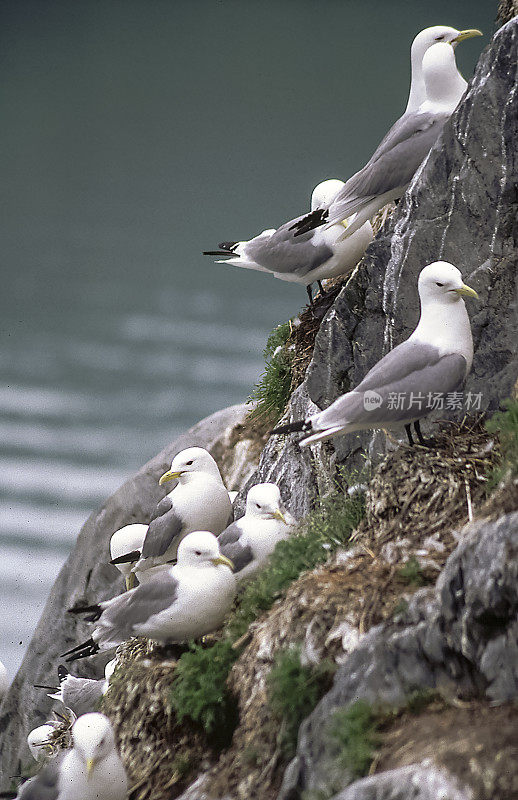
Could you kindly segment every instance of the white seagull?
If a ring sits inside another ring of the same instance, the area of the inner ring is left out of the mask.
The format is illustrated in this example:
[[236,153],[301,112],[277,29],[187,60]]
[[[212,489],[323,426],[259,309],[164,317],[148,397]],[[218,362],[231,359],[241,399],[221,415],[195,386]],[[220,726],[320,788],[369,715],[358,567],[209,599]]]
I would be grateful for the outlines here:
[[159,570],[153,578],[137,587],[114,598],[82,610],[94,613],[96,624],[91,639],[68,651],[65,656],[73,654],[69,661],[92,655],[99,651],[112,649],[131,637],[143,636],[161,643],[177,643],[199,638],[215,630],[221,625],[231,606],[236,592],[236,582],[231,561],[220,553],[218,540],[211,532],[198,531],[189,534],[180,542],[176,564],[166,570]]
[[111,561],[118,567],[125,561],[131,562],[133,570],[141,582],[140,573],[151,568],[171,561],[176,558],[178,545],[184,536],[193,531],[208,530],[217,535],[223,531],[228,523],[232,510],[229,494],[224,484],[216,462],[207,450],[199,447],[192,447],[178,453],[172,461],[170,470],[163,474],[159,481],[160,485],[175,479],[179,482],[172,491],[158,503],[153,517],[145,533],[142,546]]
[[[134,588],[135,582],[135,575],[133,570],[140,556],[144,540],[148,529],[148,525],[143,523],[133,523],[125,526],[115,532],[110,539],[110,551],[111,561],[124,576],[127,590]],[[125,562],[121,562],[117,560],[131,552],[135,553],[134,561]]]
[[[401,197],[441,132],[465,92],[466,82],[457,69],[453,46],[455,39],[448,42],[440,40],[425,50],[421,63],[421,72],[415,76],[414,92],[409,97],[410,109],[405,112],[390,129],[366,165],[348,180],[330,204],[323,205],[292,225],[297,237],[323,224],[330,226],[355,214],[354,221],[340,234],[344,238],[350,236],[380,209],[388,203]],[[460,32],[462,39],[481,34],[478,30]],[[424,85],[425,94],[423,99],[421,80]],[[419,106],[415,107],[415,101],[422,100]]]
[[[353,236],[342,242],[341,237],[348,222],[341,222],[324,230],[311,231],[303,236],[294,237],[292,229],[300,220],[306,219],[307,215],[303,215],[282,225],[277,229],[269,229],[248,241],[220,243],[218,251],[205,251],[203,255],[216,255],[226,257],[216,262],[269,273],[281,280],[299,283],[305,286],[311,303],[312,299],[311,283],[317,282],[322,292],[321,280],[338,276],[352,271],[359,261],[373,237],[372,227],[367,220]],[[312,192],[311,206],[313,210],[329,205],[345,183],[334,178],[319,183]]]
[[21,800],[126,800],[128,787],[126,772],[116,749],[113,730],[108,718],[102,714],[92,713],[79,717],[72,728],[73,747],[53,760],[34,777],[22,785],[17,796]]
[[233,562],[237,582],[247,579],[263,565],[279,541],[287,539],[293,531],[297,521],[284,507],[278,487],[272,483],[262,483],[254,486],[248,491],[246,505],[245,515],[228,527],[218,538],[221,552]]
[[109,687],[109,682],[116,666],[116,661],[114,658],[106,664],[103,679],[90,679],[71,675],[63,665],[58,666],[59,687],[55,687],[36,685],[36,688],[43,688],[53,690],[47,695],[52,699],[60,701],[64,706],[72,711],[76,717],[95,710],[96,705],[106,693]]
[[298,431],[308,434],[299,444],[304,446],[342,434],[370,428],[388,428],[405,426],[410,444],[414,444],[410,425],[413,423],[420,443],[427,444],[420,431],[419,420],[431,412],[430,397],[458,390],[463,384],[472,364],[473,346],[470,323],[462,296],[478,298],[477,292],[463,283],[460,271],[449,262],[439,261],[426,266],[419,275],[418,286],[421,308],[419,323],[410,337],[387,354],[369,371],[361,383],[353,390],[341,396],[327,409],[302,420],[275,428],[272,433],[290,433]]

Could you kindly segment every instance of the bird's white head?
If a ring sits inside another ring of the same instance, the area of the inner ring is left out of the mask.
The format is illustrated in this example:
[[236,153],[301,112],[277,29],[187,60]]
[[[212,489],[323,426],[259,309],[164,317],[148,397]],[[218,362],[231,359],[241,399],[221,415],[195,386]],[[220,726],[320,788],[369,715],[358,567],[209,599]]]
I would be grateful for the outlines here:
[[211,533],[207,531],[196,531],[185,536],[180,543],[177,554],[177,560],[178,566],[213,567],[223,566],[228,568],[233,572],[234,565],[230,560],[221,554],[217,538]]
[[77,719],[72,728],[73,748],[85,762],[88,778],[91,776],[96,766],[112,753],[115,746],[113,729],[108,718],[100,713],[95,712],[82,715]]
[[246,515],[263,519],[276,519],[286,524],[285,511],[282,502],[280,491],[277,485],[270,483],[262,483],[254,486],[249,490],[246,503]]
[[159,480],[159,486],[172,480],[186,478],[196,473],[202,473],[221,480],[221,476],[217,465],[215,461],[208,451],[203,448],[197,447],[192,447],[184,450],[177,454],[172,461],[170,470],[163,474]]
[[428,265],[421,270],[418,281],[418,291],[423,306],[429,302],[458,303],[463,296],[467,297],[478,298],[477,293],[463,282],[461,273],[455,266],[448,262],[438,261]]
[[429,48],[436,43],[445,43],[450,45],[454,48],[459,42],[472,37],[482,35],[481,31],[474,29],[461,30],[448,26],[433,26],[423,30],[417,34],[412,43],[411,50],[411,65],[412,75],[410,92],[406,112],[415,111],[426,98],[426,93],[422,68],[423,57]]
[[338,179],[328,179],[318,184],[313,190],[311,200],[311,210],[313,211],[319,208],[323,208],[329,206],[344,185],[344,182]]
[[30,751],[34,759],[38,762],[45,761],[55,755],[56,750],[53,741],[53,737],[55,733],[55,726],[49,722],[31,730],[27,737],[27,743]]

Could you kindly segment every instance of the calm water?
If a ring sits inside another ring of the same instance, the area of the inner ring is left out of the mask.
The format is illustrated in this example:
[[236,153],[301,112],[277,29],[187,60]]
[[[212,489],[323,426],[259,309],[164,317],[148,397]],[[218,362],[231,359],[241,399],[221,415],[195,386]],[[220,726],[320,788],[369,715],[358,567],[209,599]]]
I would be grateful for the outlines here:
[[0,322],[0,609],[0,657],[13,675],[23,655],[51,585],[84,520],[135,470],[180,432],[205,415],[246,398],[262,369],[262,352],[269,329],[296,313],[305,301],[304,289],[252,273],[214,265],[199,254],[222,239],[245,238],[303,212],[314,184],[327,177],[347,177],[363,163],[407,102],[409,42],[420,28],[439,23],[483,29],[487,37],[463,43],[456,54],[467,77],[493,29],[493,4],[483,0],[426,3],[394,0],[390,3],[332,0],[257,2],[202,0],[108,0],[73,2],[4,0],[0,5],[0,67],[2,211]]

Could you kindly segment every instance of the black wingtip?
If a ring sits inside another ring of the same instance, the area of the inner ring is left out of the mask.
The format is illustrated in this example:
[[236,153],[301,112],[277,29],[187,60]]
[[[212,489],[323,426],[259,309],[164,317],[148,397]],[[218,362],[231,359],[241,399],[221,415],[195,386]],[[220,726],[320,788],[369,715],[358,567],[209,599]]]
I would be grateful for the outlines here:
[[60,655],[62,657],[69,656],[65,659],[67,663],[79,659],[94,655],[100,650],[99,645],[91,638],[89,639],[66,652]]
[[44,689],[50,691],[59,691],[59,687],[56,687],[44,685],[34,684],[34,688],[39,689]]
[[289,434],[299,432],[305,432],[310,430],[311,426],[309,422],[305,420],[300,420],[282,425],[272,429],[271,434]]
[[58,673],[58,677],[60,681],[61,682],[66,679],[66,677],[70,674],[66,667],[63,665],[59,665],[57,671]]
[[221,251],[203,251],[202,255],[207,256],[223,256],[227,257],[232,255],[232,253],[228,251],[224,250],[219,250]]
[[294,237],[295,237],[305,234],[325,223],[328,217],[328,209],[316,209],[292,225],[289,230],[295,230]]
[[116,566],[120,564],[132,563],[138,561],[141,556],[141,550],[135,550],[111,560],[109,564]]

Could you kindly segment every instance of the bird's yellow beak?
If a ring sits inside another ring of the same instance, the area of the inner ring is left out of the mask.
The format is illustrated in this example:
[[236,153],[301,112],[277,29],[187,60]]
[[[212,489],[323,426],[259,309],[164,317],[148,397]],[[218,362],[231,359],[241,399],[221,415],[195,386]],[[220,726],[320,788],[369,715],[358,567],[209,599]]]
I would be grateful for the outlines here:
[[285,524],[287,524],[284,516],[280,510],[277,510],[272,516],[274,517],[273,518],[283,522]]
[[167,482],[171,481],[175,479],[179,478],[183,471],[178,471],[172,472],[174,471],[169,470],[162,475],[159,480],[159,484],[160,486]]
[[479,299],[477,292],[473,289],[465,284],[462,284],[461,287],[455,289],[454,291],[463,296]]
[[451,41],[457,43],[467,39],[484,35],[481,31],[477,29],[465,29],[467,30],[460,31],[457,37]]
[[86,762],[87,772],[87,777],[88,781],[90,779],[95,766],[95,761],[93,758],[89,758]]
[[132,589],[136,586],[136,578],[135,573],[131,572],[126,576],[125,580],[126,586],[126,590],[128,591]]
[[229,567],[233,573],[234,569],[234,565],[232,561],[223,555],[220,554],[218,557],[211,559],[212,563],[216,566],[221,564]]

